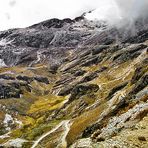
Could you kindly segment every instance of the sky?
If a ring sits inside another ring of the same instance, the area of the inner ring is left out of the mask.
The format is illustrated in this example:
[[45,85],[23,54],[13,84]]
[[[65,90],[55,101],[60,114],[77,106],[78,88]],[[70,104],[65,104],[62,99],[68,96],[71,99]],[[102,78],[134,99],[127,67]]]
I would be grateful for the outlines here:
[[134,20],[138,17],[144,15],[148,15],[148,0],[0,0],[0,30],[3,30],[11,28],[26,27],[45,20],[53,18],[57,18],[61,19],[66,18],[74,18],[81,15],[82,13],[87,11],[94,10],[93,13],[87,15],[86,18],[91,20],[98,19],[103,19],[108,21],[111,23],[121,22],[119,21],[126,22],[123,20],[127,20],[132,22]]
[[[60,19],[69,17],[73,18],[80,15],[86,10],[93,8],[94,8],[94,2],[97,0],[0,0],[0,30],[2,30],[15,27],[25,27],[32,24],[36,23],[52,18],[58,18]],[[90,1],[93,4],[91,5],[90,6]]]

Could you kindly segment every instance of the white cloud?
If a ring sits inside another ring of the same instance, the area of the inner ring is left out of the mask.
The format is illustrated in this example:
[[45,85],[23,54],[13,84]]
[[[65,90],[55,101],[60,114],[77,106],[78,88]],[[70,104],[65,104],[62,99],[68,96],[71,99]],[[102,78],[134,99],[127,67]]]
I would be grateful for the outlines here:
[[9,28],[24,27],[52,18],[60,18],[60,19],[69,17],[72,18],[76,17],[80,15],[84,12],[89,10],[96,9],[97,10],[93,13],[87,16],[90,20],[95,18],[100,19],[105,19],[111,22],[114,22],[121,19],[122,18],[131,18],[138,17],[142,15],[148,15],[148,0],[0,0],[0,30],[8,29]]
[[59,18],[61,19],[67,17],[71,17],[73,18],[82,14],[83,10],[85,11],[87,9],[91,8],[90,2],[94,2],[97,0],[0,0],[0,19],[1,21],[0,26],[0,30],[5,29],[7,29],[13,27],[24,27],[41,21],[52,18]]
[[133,25],[138,18],[147,19],[148,19],[148,0],[105,0],[104,3],[105,4],[98,5],[98,8],[92,13],[87,15],[87,18],[92,20],[95,19],[102,19],[108,21],[111,25],[115,25],[118,27],[124,26],[125,25],[129,27],[133,26]]

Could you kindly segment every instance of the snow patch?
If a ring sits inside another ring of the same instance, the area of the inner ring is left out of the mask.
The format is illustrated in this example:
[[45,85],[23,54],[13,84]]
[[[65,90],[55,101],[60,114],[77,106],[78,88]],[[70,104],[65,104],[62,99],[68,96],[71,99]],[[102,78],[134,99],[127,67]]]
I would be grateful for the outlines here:
[[16,118],[13,118],[11,115],[7,114],[6,114],[3,122],[4,126],[7,131],[11,131],[11,127],[9,126],[16,124],[18,125],[18,128],[21,128],[23,123]]
[[15,123],[19,125],[19,128],[21,128],[23,124],[22,121],[19,120],[15,118]]
[[8,135],[12,132],[9,132],[5,134],[0,136],[0,139],[3,139],[11,137]]
[[9,147],[22,148],[23,143],[28,141],[23,139],[18,138],[17,139],[13,139],[8,141],[8,142],[3,145],[5,147]]
[[5,118],[3,122],[5,127],[8,128],[8,127],[10,123],[13,124],[14,122],[12,116],[8,114],[7,115],[6,113]]
[[8,45],[11,45],[14,40],[7,40],[6,38],[2,38],[0,41],[0,46],[5,47]]
[[41,59],[41,54],[42,56],[41,52],[37,51],[37,59],[36,63],[38,63]]
[[0,68],[5,67],[7,66],[3,60],[4,59],[0,59]]

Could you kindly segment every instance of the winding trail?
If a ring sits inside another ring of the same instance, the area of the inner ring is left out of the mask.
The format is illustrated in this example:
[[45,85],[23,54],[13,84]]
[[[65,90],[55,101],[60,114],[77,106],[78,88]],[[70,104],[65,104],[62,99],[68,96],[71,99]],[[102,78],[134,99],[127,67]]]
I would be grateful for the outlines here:
[[62,140],[62,145],[67,145],[66,141],[65,140],[65,139],[70,127],[69,128],[69,124],[70,120],[67,120],[63,121],[60,123],[54,128],[48,132],[44,134],[35,141],[31,148],[35,148],[43,139],[51,134],[57,130],[62,126],[64,126],[66,130],[65,130]]
[[[71,124],[69,123],[70,122],[70,120],[66,122],[65,122],[65,130],[63,135],[61,139],[61,144],[63,148],[66,148],[67,147],[67,141],[66,141],[66,138],[70,129]],[[60,144],[59,145],[60,145]],[[60,146],[59,147],[60,147]]]

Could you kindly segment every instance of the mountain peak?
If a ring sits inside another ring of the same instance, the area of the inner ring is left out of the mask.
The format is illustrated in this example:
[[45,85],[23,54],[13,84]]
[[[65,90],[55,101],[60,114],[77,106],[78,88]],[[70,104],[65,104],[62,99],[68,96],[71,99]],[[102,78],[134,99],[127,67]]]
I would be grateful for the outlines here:
[[106,148],[113,147],[144,147],[148,140],[147,134],[148,126],[148,119],[147,115],[148,109],[148,92],[147,88],[148,84],[148,59],[147,55],[148,51],[148,30],[146,21],[144,24],[140,21],[135,24],[135,32],[128,28],[119,28],[110,25],[105,21],[91,21],[85,18],[85,13],[83,15],[72,20],[68,18],[62,20],[54,18],[31,26],[26,28],[22,28],[12,29],[0,32],[0,146],[5,147],[28,147],[32,148],[41,147],[69,147],[73,148],[80,147],[98,147],[102,146]]

